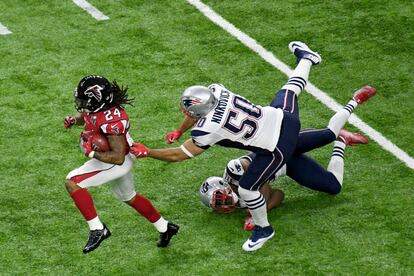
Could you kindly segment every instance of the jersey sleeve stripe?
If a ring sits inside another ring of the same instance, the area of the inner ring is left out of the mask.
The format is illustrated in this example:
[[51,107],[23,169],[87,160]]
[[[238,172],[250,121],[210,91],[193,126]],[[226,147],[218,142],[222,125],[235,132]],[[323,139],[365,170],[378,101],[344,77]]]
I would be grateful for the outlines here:
[[202,136],[210,134],[211,133],[199,130],[192,130],[191,132],[191,136],[196,137]]
[[188,157],[192,158],[195,156],[187,149],[186,149],[184,145],[181,145],[180,148]]

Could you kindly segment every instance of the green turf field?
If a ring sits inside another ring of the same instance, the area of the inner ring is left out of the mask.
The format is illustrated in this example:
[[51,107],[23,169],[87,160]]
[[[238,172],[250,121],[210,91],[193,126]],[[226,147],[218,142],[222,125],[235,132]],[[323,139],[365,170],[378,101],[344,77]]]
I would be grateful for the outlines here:
[[[186,1],[90,0],[92,4],[111,19],[99,22],[68,0],[1,0],[0,5],[0,22],[9,28],[12,34],[0,36],[0,153],[0,188],[0,274],[39,275],[296,275],[414,275],[414,210],[413,197],[414,171],[375,143],[346,149],[343,193],[334,197],[310,191],[285,178],[272,185],[285,191],[285,201],[280,208],[268,214],[278,234],[256,253],[245,253],[240,247],[250,234],[241,229],[246,214],[240,210],[230,215],[216,215],[202,206],[198,198],[198,189],[202,181],[212,175],[220,176],[227,161],[240,155],[241,151],[214,147],[194,160],[171,164],[149,159],[138,160],[134,168],[137,190],[151,199],[165,217],[181,225],[180,232],[164,250],[156,247],[158,235],[152,225],[113,197],[108,186],[91,189],[100,218],[112,229],[113,236],[92,253],[84,256],[81,251],[87,239],[88,228],[66,191],[63,182],[66,174],[86,161],[78,146],[79,129],[63,129],[63,117],[74,113],[72,91],[85,74],[101,74],[129,86],[131,95],[136,98],[136,106],[127,108],[132,123],[131,132],[134,138],[154,147],[165,147],[164,135],[175,128],[182,118],[178,106],[178,97],[188,85],[218,82],[259,104],[266,105],[288,78],[213,23]],[[321,53],[325,61],[311,72],[310,81],[341,104],[346,103],[354,90],[366,84],[378,87],[378,95],[355,111],[359,117],[410,155],[414,156],[413,138],[414,134],[413,99],[414,3],[400,0],[338,1],[289,0],[283,1],[231,1],[205,0],[208,5],[291,67],[295,66],[295,59],[286,47],[291,40],[302,40]],[[325,127],[333,112],[309,95],[302,92],[300,99],[302,127]],[[330,157],[331,145],[310,154],[326,166]]]

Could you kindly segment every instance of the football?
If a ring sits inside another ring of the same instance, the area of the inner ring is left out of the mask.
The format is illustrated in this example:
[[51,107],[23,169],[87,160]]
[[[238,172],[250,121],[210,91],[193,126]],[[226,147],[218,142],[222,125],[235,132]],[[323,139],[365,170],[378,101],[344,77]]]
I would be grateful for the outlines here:
[[[92,149],[95,151],[101,152],[105,152],[110,150],[109,144],[107,139],[102,133],[98,132],[90,131],[86,131],[81,134],[81,138],[83,141],[87,141],[91,136],[92,142]],[[83,148],[81,145],[81,149],[83,152]]]
[[92,148],[94,151],[103,152],[109,151],[110,147],[107,139],[103,134],[96,132],[95,131],[92,135]]

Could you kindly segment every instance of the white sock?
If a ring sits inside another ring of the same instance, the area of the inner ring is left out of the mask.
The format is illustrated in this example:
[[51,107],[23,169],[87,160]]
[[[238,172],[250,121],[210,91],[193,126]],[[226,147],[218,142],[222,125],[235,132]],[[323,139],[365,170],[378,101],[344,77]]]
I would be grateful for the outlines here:
[[336,178],[342,187],[344,169],[344,152],[346,145],[341,141],[335,141],[331,159],[330,160],[327,170],[333,174]]
[[350,100],[347,105],[346,105],[331,118],[328,124],[328,128],[333,132],[337,138],[340,130],[345,124],[348,120],[353,111],[357,106],[358,105],[354,100]]
[[156,228],[158,232],[163,233],[167,231],[168,221],[166,221],[161,215],[160,219],[153,223],[154,227]]
[[243,188],[239,186],[238,191],[241,198],[245,201],[248,208],[256,225],[263,227],[269,226],[270,225],[267,218],[267,205],[265,199],[259,191],[251,191]]
[[97,216],[91,220],[87,221],[90,230],[102,230],[104,227],[98,216]]
[[301,59],[295,69],[291,76],[289,78],[287,82],[281,89],[285,89],[293,91],[298,97],[300,93],[304,88],[305,88],[307,83],[311,67],[312,67],[312,62],[309,60],[305,59]]

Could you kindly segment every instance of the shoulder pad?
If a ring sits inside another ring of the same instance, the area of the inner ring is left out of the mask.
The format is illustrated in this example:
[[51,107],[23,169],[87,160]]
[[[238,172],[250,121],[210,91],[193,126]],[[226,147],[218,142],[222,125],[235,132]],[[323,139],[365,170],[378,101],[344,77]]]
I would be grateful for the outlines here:
[[219,84],[211,84],[207,87],[214,92],[217,90],[222,89],[227,89],[223,86],[225,85]]

